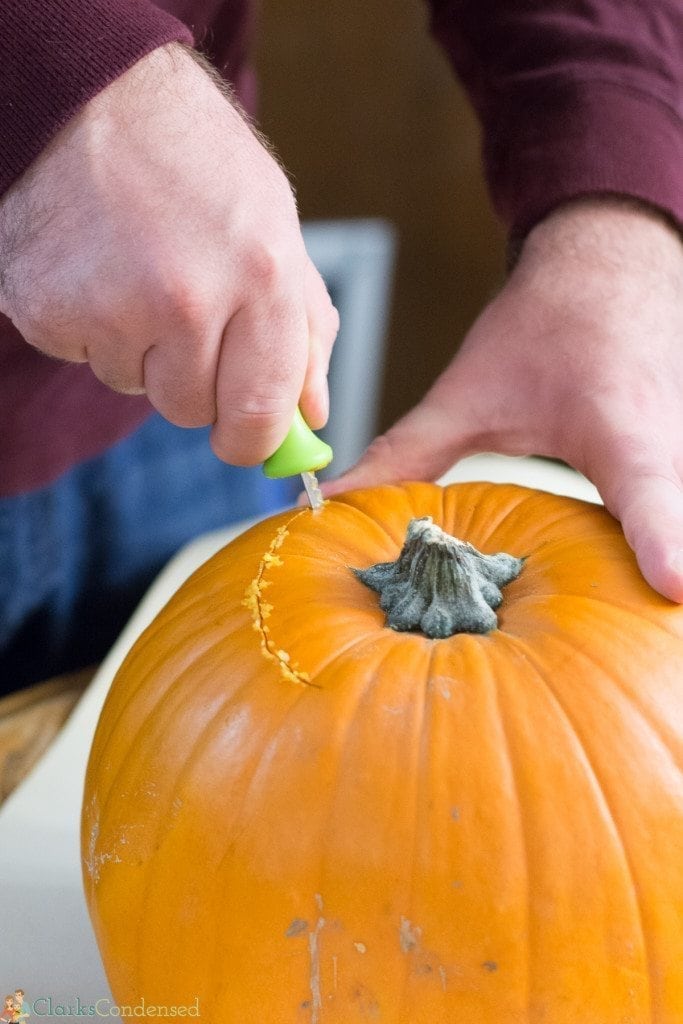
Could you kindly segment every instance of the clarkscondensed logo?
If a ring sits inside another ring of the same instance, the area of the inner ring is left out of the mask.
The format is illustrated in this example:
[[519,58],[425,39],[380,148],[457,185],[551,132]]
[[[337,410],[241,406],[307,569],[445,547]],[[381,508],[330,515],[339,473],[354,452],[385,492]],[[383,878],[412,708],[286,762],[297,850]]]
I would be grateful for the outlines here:
[[105,997],[94,1001],[87,1001],[76,995],[67,1001],[59,1000],[50,995],[39,995],[29,1002],[23,989],[19,988],[4,997],[4,1005],[0,1019],[5,1024],[25,1024],[33,1017],[31,1024],[37,1024],[37,1019],[63,1018],[94,1018],[98,1017],[136,1020],[153,1018],[158,1019],[201,1018],[198,997],[192,1003],[184,1005],[166,1005],[149,1003],[143,998],[134,1004],[120,1005]]

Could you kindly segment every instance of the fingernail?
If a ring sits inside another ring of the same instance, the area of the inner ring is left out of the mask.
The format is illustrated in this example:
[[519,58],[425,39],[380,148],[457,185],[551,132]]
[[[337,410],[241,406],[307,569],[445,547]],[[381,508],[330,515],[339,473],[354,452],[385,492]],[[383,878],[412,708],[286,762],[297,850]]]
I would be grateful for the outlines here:
[[323,418],[323,425],[326,424],[329,417],[329,391],[326,378],[324,378],[320,390],[320,407],[321,415]]

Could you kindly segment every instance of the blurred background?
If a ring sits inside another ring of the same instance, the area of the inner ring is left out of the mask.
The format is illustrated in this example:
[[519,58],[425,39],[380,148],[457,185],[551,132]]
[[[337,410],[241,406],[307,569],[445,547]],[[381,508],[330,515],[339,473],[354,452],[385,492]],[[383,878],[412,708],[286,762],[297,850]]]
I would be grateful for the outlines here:
[[[392,287],[385,326],[381,315],[368,330],[380,329],[385,341],[383,371],[377,384],[376,427],[383,430],[415,403],[450,359],[475,316],[501,283],[504,264],[504,233],[491,211],[483,179],[478,124],[441,48],[430,36],[428,6],[420,0],[327,0],[323,3],[303,3],[299,0],[262,0],[255,53],[260,84],[259,124],[274,145],[296,189],[300,213],[303,221],[378,218],[393,226],[395,244]],[[347,414],[334,429],[351,429]],[[333,387],[345,386],[339,373]],[[325,250],[318,236],[315,251]],[[345,468],[335,459],[335,472]]]

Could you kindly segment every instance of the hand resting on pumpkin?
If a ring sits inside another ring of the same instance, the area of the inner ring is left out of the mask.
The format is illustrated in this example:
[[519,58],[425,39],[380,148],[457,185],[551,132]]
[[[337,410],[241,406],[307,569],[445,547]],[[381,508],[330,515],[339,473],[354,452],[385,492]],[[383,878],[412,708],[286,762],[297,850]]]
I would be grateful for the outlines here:
[[595,483],[608,509],[619,519],[644,575],[653,587],[674,601],[683,601],[683,249],[678,235],[659,215],[626,200],[605,198],[584,199],[558,209],[530,233],[507,284],[474,324],[455,358],[420,403],[373,444],[354,468],[324,489],[327,496],[349,488],[405,479],[436,479],[461,457],[486,450],[512,455],[533,454],[562,458]]
[[272,453],[287,432],[298,401],[312,426],[320,427],[327,418],[327,364],[339,322],[322,280],[306,255],[292,192],[283,171],[224,92],[182,45],[173,44],[154,51],[93,98],[63,129],[0,203],[0,310],[10,317],[27,341],[43,352],[68,361],[87,361],[98,378],[115,389],[131,393],[146,391],[152,405],[170,421],[186,427],[213,424],[212,446],[221,459],[238,464],[256,464]]

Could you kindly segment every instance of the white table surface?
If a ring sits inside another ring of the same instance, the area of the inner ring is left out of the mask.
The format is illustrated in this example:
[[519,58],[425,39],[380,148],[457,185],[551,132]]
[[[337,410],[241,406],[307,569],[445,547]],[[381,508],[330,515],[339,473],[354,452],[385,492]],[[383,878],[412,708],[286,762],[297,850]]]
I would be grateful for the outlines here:
[[[51,996],[55,1004],[73,1005],[78,997],[85,1005],[110,996],[90,926],[81,887],[79,843],[79,822],[82,787],[86,763],[100,709],[116,671],[132,643],[188,575],[249,523],[200,537],[181,551],[168,565],[153,584],[57,738],[26,779],[0,809],[0,995],[23,987],[30,1002]],[[480,455],[461,461],[443,481],[484,480],[516,483],[599,502],[596,489],[581,476],[561,465],[537,459]],[[32,1024],[55,1017],[32,1015]]]

